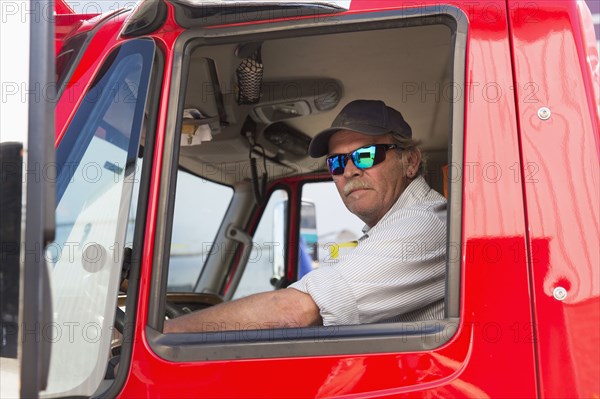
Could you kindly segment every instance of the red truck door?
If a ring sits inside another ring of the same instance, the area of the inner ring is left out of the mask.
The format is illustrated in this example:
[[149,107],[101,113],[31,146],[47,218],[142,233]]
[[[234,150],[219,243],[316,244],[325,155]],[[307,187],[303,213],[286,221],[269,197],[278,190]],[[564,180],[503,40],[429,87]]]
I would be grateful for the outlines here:
[[[152,264],[142,265],[139,310],[131,360],[122,396],[299,397],[354,395],[358,396],[533,397],[537,392],[532,313],[527,259],[521,255],[527,247],[522,185],[514,179],[520,160],[512,70],[507,4],[499,0],[476,5],[458,2],[424,4],[419,6],[354,0],[349,11],[313,16],[304,8],[264,8],[203,7],[189,2],[170,1],[167,22],[169,33],[156,33],[168,42],[167,63],[184,69],[173,69],[168,92],[163,97],[167,130],[159,126],[156,152],[164,155],[161,187],[150,209],[169,210],[175,186],[169,177],[180,162],[191,166],[190,148],[183,149],[178,160],[170,149],[179,145],[178,130],[183,107],[202,100],[192,94],[203,82],[185,80],[187,75],[214,60],[222,90],[232,70],[223,67],[236,61],[220,58],[247,37],[266,42],[273,39],[289,72],[303,59],[282,53],[293,48],[292,36],[307,41],[298,53],[312,56],[310,50],[337,33],[347,48],[357,52],[353,58],[338,58],[356,63],[367,47],[357,47],[350,38],[350,32],[374,32],[385,27],[397,28],[400,35],[408,26],[448,21],[453,45],[450,79],[449,97],[438,101],[449,109],[450,195],[447,318],[433,323],[365,326],[342,326],[332,329],[281,329],[205,334],[162,334],[168,255],[159,240],[153,243],[156,252]],[[407,78],[404,86],[393,86],[399,91],[379,92],[405,105],[436,103],[436,88]],[[168,239],[171,220],[168,211],[157,215],[154,236]],[[283,184],[299,210],[301,183],[315,177],[300,177]],[[370,78],[352,80],[364,90],[375,90],[366,81],[391,70],[374,71]],[[336,69],[327,70],[326,75],[339,78],[349,69],[342,61]],[[406,61],[411,54],[416,65],[426,65],[426,60],[409,52],[398,56]],[[279,56],[263,48],[263,60]],[[224,152],[208,143],[199,147]],[[308,32],[317,38],[309,47]],[[327,59],[325,51],[316,58]],[[422,40],[424,36],[414,36],[412,40]]]

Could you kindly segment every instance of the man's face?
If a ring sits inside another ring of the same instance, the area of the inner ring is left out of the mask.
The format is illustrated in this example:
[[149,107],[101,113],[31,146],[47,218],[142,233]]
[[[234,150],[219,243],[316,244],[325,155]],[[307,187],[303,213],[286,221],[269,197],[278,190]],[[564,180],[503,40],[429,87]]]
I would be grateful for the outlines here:
[[[369,226],[373,227],[389,210],[398,199],[408,183],[402,163],[398,153],[393,150],[388,150],[384,161],[368,169],[361,170],[356,167],[349,158],[343,174],[332,176],[341,197],[347,208]],[[368,136],[353,131],[344,130],[334,133],[329,142],[329,155],[349,153],[363,146],[374,144],[392,144],[393,140],[390,135],[376,136]]]

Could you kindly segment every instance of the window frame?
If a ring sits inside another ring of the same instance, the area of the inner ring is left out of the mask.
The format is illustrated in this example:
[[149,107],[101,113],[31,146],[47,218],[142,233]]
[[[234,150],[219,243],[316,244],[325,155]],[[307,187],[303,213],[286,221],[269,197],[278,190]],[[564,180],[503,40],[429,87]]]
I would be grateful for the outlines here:
[[[125,310],[124,329],[120,355],[120,366],[112,383],[100,394],[104,397],[117,397],[126,382],[133,353],[134,334],[136,326],[137,313],[139,306],[140,274],[146,236],[145,232],[147,223],[148,201],[142,201],[138,200],[135,219],[130,270],[129,274],[127,296],[125,302]],[[165,57],[161,48],[154,40],[155,46],[154,58],[146,102],[146,109],[150,117],[146,120],[147,126],[145,137],[141,137],[140,144],[144,142],[144,160],[141,173],[139,187],[139,198],[148,198],[150,191],[156,136],[147,132],[156,132],[158,121],[158,114],[165,64]]]
[[[448,257],[445,302],[445,319],[410,323],[386,323],[346,326],[295,328],[197,333],[162,334],[162,323],[151,323],[152,314],[157,309],[149,308],[150,319],[145,331],[149,345],[158,356],[169,361],[199,361],[330,355],[420,351],[432,350],[446,344],[458,330],[459,323],[462,246],[458,246],[458,256]],[[441,12],[440,8],[416,7],[408,16],[405,10],[397,10],[329,16],[321,21],[302,20],[204,30],[201,35],[194,31],[183,32],[174,48],[175,62],[184,66],[181,71],[173,70],[173,82],[183,82],[189,68],[188,60],[192,49],[196,47],[245,41],[258,41],[299,36],[373,29],[396,28],[434,24],[444,24],[450,28],[453,41],[452,82],[464,86],[465,78],[468,19],[462,10],[452,5],[446,5]],[[448,142],[449,164],[462,165],[464,140],[464,100],[451,103],[452,115]],[[448,197],[448,243],[462,243],[462,183],[450,180]],[[178,126],[186,86],[173,85],[168,118],[173,126]],[[168,167],[173,168],[173,157],[178,160],[177,137],[172,137],[178,129],[172,129],[167,138],[166,152],[175,150],[176,154],[166,154]],[[165,293],[160,280],[153,276],[149,296],[163,298]],[[169,192],[161,191],[161,202],[164,207]],[[168,226],[161,225],[157,224],[158,237]],[[295,236],[299,234],[299,224],[296,229]],[[299,218],[299,207],[295,218]],[[292,196],[291,200],[301,200]]]

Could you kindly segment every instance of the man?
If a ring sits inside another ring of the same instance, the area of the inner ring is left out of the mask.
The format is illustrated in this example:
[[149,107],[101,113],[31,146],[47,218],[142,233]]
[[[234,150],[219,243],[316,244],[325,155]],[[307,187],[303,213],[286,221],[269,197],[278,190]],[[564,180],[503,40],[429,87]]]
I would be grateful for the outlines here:
[[365,222],[364,235],[354,250],[332,265],[325,265],[311,272],[286,289],[257,294],[173,319],[165,323],[165,332],[214,331],[217,324],[220,330],[246,329],[250,326],[262,328],[357,324],[385,321],[413,321],[443,318],[444,302],[446,238],[446,199],[430,188],[423,177],[422,155],[412,137],[412,131],[399,112],[385,105],[382,101],[357,100],[347,104],[334,121],[331,128],[320,133],[312,140],[309,151],[311,156],[317,158],[328,154],[327,165],[340,195],[347,208]]

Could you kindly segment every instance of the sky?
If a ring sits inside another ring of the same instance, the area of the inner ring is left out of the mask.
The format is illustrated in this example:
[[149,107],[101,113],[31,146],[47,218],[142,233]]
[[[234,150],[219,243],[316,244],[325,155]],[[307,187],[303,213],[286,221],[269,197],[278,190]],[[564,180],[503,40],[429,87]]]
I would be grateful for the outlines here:
[[0,48],[3,54],[13,54],[11,57],[0,56],[0,82],[2,82],[2,96],[0,106],[0,141],[22,141],[19,137],[25,137],[28,130],[27,117],[27,103],[21,100],[19,93],[25,82],[28,82],[29,59],[28,53],[21,50],[22,42],[14,39],[15,37],[25,39],[29,37],[28,25],[22,23],[16,18],[8,18],[3,9],[2,16],[2,23],[0,23]]

